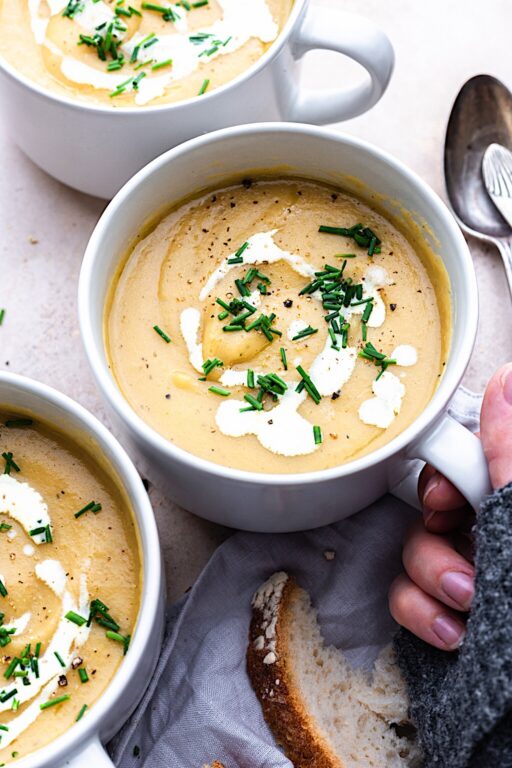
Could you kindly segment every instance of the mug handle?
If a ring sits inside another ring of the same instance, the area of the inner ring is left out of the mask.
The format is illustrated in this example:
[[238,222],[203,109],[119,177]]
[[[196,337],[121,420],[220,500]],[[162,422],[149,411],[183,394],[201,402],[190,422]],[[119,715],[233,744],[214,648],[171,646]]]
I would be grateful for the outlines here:
[[294,60],[299,60],[310,50],[324,49],[340,53],[353,59],[367,70],[368,76],[361,84],[343,89],[305,90],[296,82],[291,83],[290,107],[287,119],[297,122],[325,124],[354,117],[370,109],[380,98],[388,85],[394,67],[394,51],[388,36],[370,21],[357,15],[331,8],[318,7],[310,4],[291,41],[291,50]]
[[94,768],[115,768],[114,764],[108,755],[104,747],[97,736],[96,736],[82,746],[78,752],[66,760],[65,764],[67,768]]
[[[421,459],[432,465],[452,482],[477,512],[482,501],[492,490],[487,463],[480,439],[448,414],[444,414],[429,430],[414,441],[407,449],[406,459]],[[417,476],[410,474],[391,490],[393,494],[414,506],[419,507],[417,492]]]

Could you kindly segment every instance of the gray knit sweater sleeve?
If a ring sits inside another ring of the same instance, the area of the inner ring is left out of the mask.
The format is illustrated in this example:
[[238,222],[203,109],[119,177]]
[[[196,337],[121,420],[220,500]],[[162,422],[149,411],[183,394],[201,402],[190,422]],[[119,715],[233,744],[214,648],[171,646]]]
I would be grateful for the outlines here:
[[424,768],[512,768],[512,483],[486,498],[477,516],[476,537],[476,586],[473,606],[468,622],[466,639],[458,653],[439,652],[403,629],[394,639],[399,663],[408,684],[411,702],[411,715],[417,726],[425,757]]

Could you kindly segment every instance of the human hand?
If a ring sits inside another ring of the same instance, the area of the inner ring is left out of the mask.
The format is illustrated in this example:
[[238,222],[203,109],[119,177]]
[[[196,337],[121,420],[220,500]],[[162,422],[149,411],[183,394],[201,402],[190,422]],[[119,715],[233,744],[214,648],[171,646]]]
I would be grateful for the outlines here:
[[[389,595],[390,610],[396,621],[427,642],[443,650],[453,650],[459,647],[465,636],[465,617],[471,606],[474,590],[474,568],[472,562],[471,530],[474,522],[474,513],[458,490],[442,475],[432,467],[426,465],[420,477],[418,491],[423,507],[423,520],[417,523],[407,535],[403,552],[404,573],[393,582]],[[487,387],[482,405],[480,437],[488,464],[492,487],[497,490],[512,481],[512,364],[507,364],[495,373]]]

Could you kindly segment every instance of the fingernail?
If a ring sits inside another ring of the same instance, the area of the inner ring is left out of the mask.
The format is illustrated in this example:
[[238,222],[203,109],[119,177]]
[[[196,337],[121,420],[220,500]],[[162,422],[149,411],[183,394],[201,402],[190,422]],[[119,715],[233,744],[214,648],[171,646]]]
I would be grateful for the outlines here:
[[428,529],[430,524],[434,517],[438,514],[437,511],[426,507],[424,507],[423,510],[424,523],[426,528]]
[[503,374],[501,378],[501,383],[504,397],[507,402],[512,405],[512,367],[509,367]]
[[444,592],[449,598],[457,603],[463,609],[468,611],[474,594],[474,587],[473,578],[466,573],[450,571],[445,573],[441,579],[441,586]]
[[433,491],[439,486],[440,482],[440,478],[434,475],[428,482],[425,488],[423,499],[423,505],[427,508],[429,507],[428,502],[428,498]]
[[446,615],[436,617],[432,625],[432,629],[434,633],[448,649],[454,649],[460,646],[465,636],[465,629],[461,624],[451,617]]

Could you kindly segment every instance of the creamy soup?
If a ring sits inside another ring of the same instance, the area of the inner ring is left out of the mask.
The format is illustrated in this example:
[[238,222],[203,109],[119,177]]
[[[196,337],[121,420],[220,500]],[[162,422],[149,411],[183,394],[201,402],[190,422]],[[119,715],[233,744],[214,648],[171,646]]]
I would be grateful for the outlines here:
[[326,186],[299,180],[263,180],[232,186],[181,205],[140,237],[116,277],[106,315],[106,340],[112,371],[124,396],[139,416],[173,443],[202,458],[233,468],[280,473],[325,469],[362,456],[392,440],[421,413],[430,400],[442,374],[450,333],[449,287],[444,267],[419,236],[407,235],[372,205]]
[[141,583],[141,563],[136,530],[126,498],[108,473],[85,450],[49,426],[10,412],[0,412],[0,594],[0,764],[7,764],[49,743],[87,714],[114,675],[127,651],[138,613]]
[[278,36],[291,10],[292,0],[188,0],[147,2],[122,0],[0,0],[0,54],[21,73],[51,91],[77,100],[123,107],[165,104],[201,95],[235,78],[257,61]]

